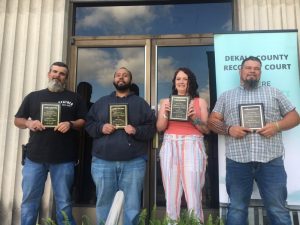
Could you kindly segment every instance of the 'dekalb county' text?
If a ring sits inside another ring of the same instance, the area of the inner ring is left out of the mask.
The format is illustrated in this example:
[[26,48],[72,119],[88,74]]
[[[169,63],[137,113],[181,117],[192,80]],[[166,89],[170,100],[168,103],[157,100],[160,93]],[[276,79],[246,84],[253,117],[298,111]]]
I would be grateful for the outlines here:
[[[286,54],[272,54],[268,55],[257,55],[258,58],[263,62],[263,66],[265,70],[290,70],[291,68],[291,64],[289,63],[285,63],[281,62],[284,61],[288,60],[288,55]],[[224,71],[231,71],[238,70],[240,69],[240,65],[243,60],[249,56],[244,55],[246,56],[240,55],[242,56],[225,56],[225,62],[231,63],[233,64],[225,64],[224,67]],[[272,63],[264,63],[264,61],[269,62],[267,61],[272,61]],[[278,61],[278,63],[275,62]]]

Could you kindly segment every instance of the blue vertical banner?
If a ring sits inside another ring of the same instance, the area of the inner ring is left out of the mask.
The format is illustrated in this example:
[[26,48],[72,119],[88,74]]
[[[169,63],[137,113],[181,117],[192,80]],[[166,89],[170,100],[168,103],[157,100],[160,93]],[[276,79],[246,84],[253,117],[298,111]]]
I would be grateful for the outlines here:
[[[215,34],[214,38],[217,94],[218,98],[224,91],[235,88],[240,85],[239,72],[241,62],[247,57],[252,56],[259,57],[262,62],[262,66],[261,85],[276,87],[284,93],[296,108],[297,111],[300,112],[300,95],[298,50],[297,41],[297,31],[269,31],[267,32],[245,32],[222,34]],[[285,149],[284,161],[288,179],[288,195],[287,204],[290,206],[300,206],[300,174],[298,171],[300,167],[300,125],[295,128],[283,132],[283,138]],[[224,136],[219,136],[219,179],[220,203],[228,203],[229,200],[226,192],[225,179],[226,172],[225,163],[225,141]],[[261,199],[256,186],[254,186],[254,191],[251,199]]]

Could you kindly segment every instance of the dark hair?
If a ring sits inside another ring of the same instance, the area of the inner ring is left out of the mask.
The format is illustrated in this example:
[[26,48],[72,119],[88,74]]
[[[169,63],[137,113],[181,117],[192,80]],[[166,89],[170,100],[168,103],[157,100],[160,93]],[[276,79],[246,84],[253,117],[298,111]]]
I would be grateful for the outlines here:
[[257,57],[253,56],[250,56],[246,58],[242,61],[241,66],[241,68],[244,66],[245,62],[250,60],[255,61],[260,63],[260,67],[262,64],[261,60]]
[[125,69],[129,75],[130,76],[130,80],[132,80],[132,74],[130,70],[129,70],[125,67],[120,67],[114,74],[114,78],[115,76],[117,71],[121,69]]
[[132,83],[130,87],[130,91],[134,93],[135,95],[139,96],[139,87],[134,83]]
[[77,87],[77,92],[82,98],[86,105],[88,110],[90,109],[93,104],[90,100],[91,100],[92,94],[92,85],[90,83],[86,82],[82,81],[84,82],[80,82]]
[[52,67],[55,66],[63,67],[67,69],[67,76],[69,72],[69,69],[67,65],[68,64],[63,63],[65,62],[58,62],[60,61],[52,63],[50,67],[49,72],[51,72]]
[[77,87],[77,92],[81,94],[82,93],[86,93],[90,95],[92,94],[92,85],[90,83],[86,82],[80,82]]
[[178,91],[176,89],[175,82],[177,74],[181,71],[188,75],[188,93],[191,98],[199,97],[199,95],[197,91],[198,87],[198,86],[197,82],[196,77],[193,72],[189,69],[184,67],[180,67],[182,68],[178,68],[175,73],[172,80],[172,95],[177,95],[178,93]]

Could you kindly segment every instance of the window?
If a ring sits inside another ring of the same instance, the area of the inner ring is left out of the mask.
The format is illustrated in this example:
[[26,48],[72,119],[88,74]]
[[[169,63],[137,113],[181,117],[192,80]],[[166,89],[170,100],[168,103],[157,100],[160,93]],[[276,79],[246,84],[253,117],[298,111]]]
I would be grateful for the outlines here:
[[179,4],[149,5],[106,6],[88,7],[77,7],[76,10],[75,35],[82,36],[104,36],[127,35],[153,35],[176,34],[185,34],[208,33],[231,31],[232,29],[232,7],[231,2],[225,2],[221,3],[209,3]]

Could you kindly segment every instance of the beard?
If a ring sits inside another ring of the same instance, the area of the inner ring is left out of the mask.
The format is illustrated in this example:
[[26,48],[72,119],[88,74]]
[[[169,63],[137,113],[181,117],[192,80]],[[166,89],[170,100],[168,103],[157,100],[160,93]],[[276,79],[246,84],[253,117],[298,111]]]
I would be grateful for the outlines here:
[[120,85],[116,84],[118,83],[113,82],[113,84],[118,91],[123,92],[127,91],[130,87],[132,85],[129,83],[124,84]]
[[258,87],[259,81],[260,80],[252,79],[248,79],[250,80],[246,80],[242,81],[244,82],[244,87],[247,89],[253,89],[257,87]]
[[59,80],[55,79],[50,79],[48,83],[48,89],[52,92],[60,92],[64,91],[65,87],[65,83],[61,83]]

